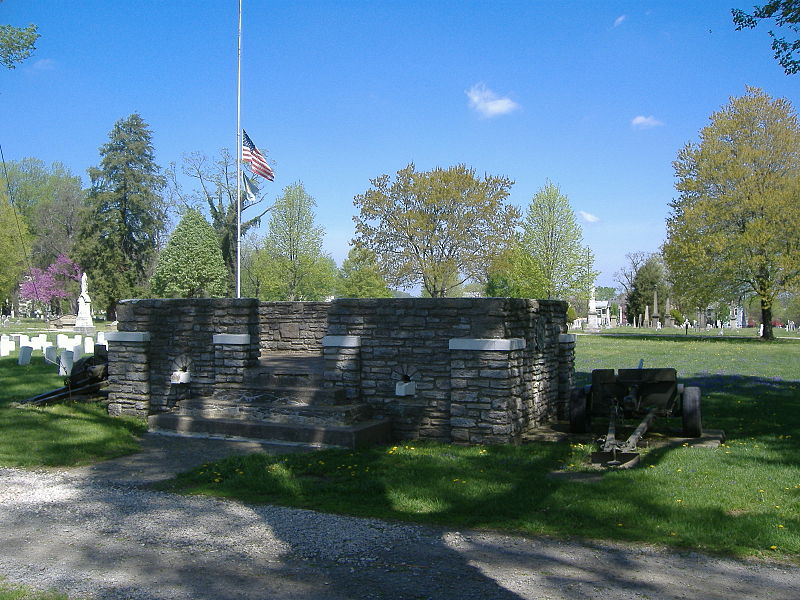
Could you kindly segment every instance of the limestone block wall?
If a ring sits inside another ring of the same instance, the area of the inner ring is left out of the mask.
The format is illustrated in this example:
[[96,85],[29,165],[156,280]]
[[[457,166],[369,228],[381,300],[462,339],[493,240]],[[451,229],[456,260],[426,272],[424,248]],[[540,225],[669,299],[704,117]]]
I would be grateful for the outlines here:
[[[528,430],[565,414],[571,385],[574,359],[574,336],[566,335],[566,302],[501,298],[405,299],[339,299],[329,303],[259,302],[253,299],[130,300],[118,305],[119,331],[109,335],[109,413],[144,415],[170,410],[181,397],[222,395],[231,399],[246,388],[247,373],[258,366],[259,356],[274,351],[323,352],[325,388],[342,388],[351,402],[368,402],[374,414],[391,420],[396,439],[427,439],[463,443],[502,443],[516,441]],[[186,374],[189,383],[175,383],[175,376]]]
[[[259,352],[258,317],[258,301],[253,299],[149,299],[145,300],[124,300],[117,306],[118,332],[107,334],[109,362],[109,413],[113,415],[128,414],[142,416],[168,410],[182,397],[212,395],[215,391],[235,389],[241,386],[243,370],[256,364]],[[171,382],[176,372],[187,372],[190,383],[178,384]]]
[[[455,440],[482,443],[515,439],[530,428],[555,418],[558,412],[559,386],[559,336],[565,330],[566,302],[501,298],[410,299],[338,299],[332,303],[328,319],[328,332],[333,342],[325,343],[326,386],[344,388],[349,396],[369,402],[376,413],[392,419],[395,436],[400,439],[426,438],[447,441]],[[397,396],[396,384],[405,380],[415,383],[415,393],[411,396]],[[475,347],[450,347],[453,339],[477,340]],[[346,348],[336,344],[336,339],[358,339]]]
[[258,309],[259,319],[259,333],[262,352],[276,351],[283,352],[313,352],[322,350],[321,340],[327,334],[327,321],[330,302],[261,302]]

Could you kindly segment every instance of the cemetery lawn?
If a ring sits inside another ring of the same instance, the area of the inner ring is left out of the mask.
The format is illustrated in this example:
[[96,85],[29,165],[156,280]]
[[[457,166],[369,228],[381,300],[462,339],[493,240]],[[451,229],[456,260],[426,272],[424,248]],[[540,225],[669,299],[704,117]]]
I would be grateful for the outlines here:
[[68,596],[54,591],[37,591],[27,587],[14,585],[8,583],[2,578],[0,578],[0,600],[68,600]]
[[[271,503],[337,513],[463,528],[483,528],[527,534],[645,543],[740,556],[757,556],[800,563],[800,342],[789,339],[766,344],[756,339],[711,338],[699,339],[663,335],[618,337],[578,336],[576,367],[578,384],[588,382],[592,369],[635,366],[644,357],[646,367],[673,366],[684,383],[702,386],[704,428],[726,430],[727,442],[717,449],[676,446],[645,451],[639,469],[598,472],[588,464],[589,444],[536,442],[515,446],[469,447],[413,442],[361,450],[324,450],[302,455],[234,457],[198,468],[161,485],[164,490],[228,497],[250,503]],[[663,433],[681,425],[664,420],[660,426]],[[606,424],[597,422],[598,433]]]
[[67,403],[46,407],[15,407],[14,403],[65,384],[52,365],[45,365],[37,355],[28,366],[18,366],[15,352],[10,357],[0,358],[0,466],[25,467],[54,466],[77,466],[131,453],[139,449],[138,437],[147,430],[144,421],[128,418],[121,419],[109,417],[103,405],[86,403]]

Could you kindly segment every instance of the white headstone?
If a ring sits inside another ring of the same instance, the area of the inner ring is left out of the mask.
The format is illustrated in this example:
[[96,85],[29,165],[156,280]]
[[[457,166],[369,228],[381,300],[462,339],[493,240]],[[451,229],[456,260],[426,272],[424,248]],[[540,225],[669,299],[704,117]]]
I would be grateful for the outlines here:
[[25,346],[30,346],[30,339],[28,335],[23,334],[19,334],[19,339],[20,347]]
[[83,354],[83,344],[81,343],[76,343],[72,348],[73,361],[74,360],[78,360]]
[[73,359],[73,352],[64,350],[61,354],[59,358],[59,375],[64,376],[70,376],[74,360]]
[[26,345],[20,347],[18,358],[18,365],[29,365],[33,349],[30,345]]
[[105,335],[105,332],[101,331],[96,334],[98,335],[97,336],[96,345],[100,345],[107,346]]
[[0,356],[4,357],[9,355],[11,351],[13,351],[15,346],[13,341],[11,340],[9,336],[3,335],[0,339]]
[[68,336],[62,333],[58,333],[56,337],[56,345],[59,349],[63,349],[67,348],[68,342]]
[[92,338],[88,336],[84,338],[84,354],[94,354],[94,348],[95,344]]

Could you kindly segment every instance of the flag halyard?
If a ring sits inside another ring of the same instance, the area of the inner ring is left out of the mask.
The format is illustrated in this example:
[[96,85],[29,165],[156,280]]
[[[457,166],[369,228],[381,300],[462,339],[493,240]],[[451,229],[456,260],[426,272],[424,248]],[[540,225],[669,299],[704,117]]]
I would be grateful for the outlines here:
[[243,137],[242,148],[242,161],[249,163],[252,172],[270,181],[274,181],[274,174],[263,155],[258,149],[244,130],[242,130]]

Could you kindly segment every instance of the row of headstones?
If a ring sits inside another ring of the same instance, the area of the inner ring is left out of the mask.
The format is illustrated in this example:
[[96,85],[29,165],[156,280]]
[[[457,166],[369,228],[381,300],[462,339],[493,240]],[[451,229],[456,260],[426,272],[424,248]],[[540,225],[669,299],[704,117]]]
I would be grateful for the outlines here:
[[[19,338],[19,346],[18,365],[29,365],[34,350],[42,351],[45,363],[59,365],[59,375],[65,376],[70,375],[74,361],[78,359],[84,354],[94,354],[96,345],[107,346],[104,333],[99,331],[96,343],[91,337],[78,335],[71,337],[64,334],[58,334],[55,345],[49,342],[46,334],[41,334],[32,338],[24,334],[15,334],[11,336],[4,335],[0,336],[0,357],[7,356],[16,349],[16,342],[12,338]],[[57,350],[62,350],[61,354],[57,354]]]

